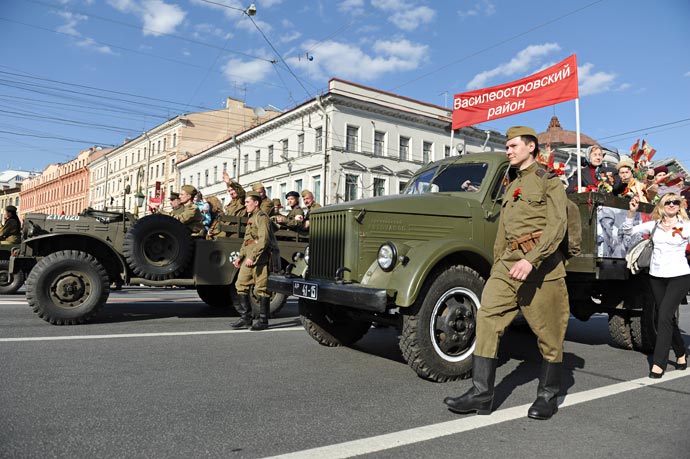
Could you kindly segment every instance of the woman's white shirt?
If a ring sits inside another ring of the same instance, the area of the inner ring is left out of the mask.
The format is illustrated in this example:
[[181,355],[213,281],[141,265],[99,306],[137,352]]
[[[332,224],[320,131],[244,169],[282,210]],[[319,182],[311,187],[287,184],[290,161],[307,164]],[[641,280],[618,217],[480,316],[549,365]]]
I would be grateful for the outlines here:
[[[675,277],[690,274],[690,266],[685,256],[685,250],[690,238],[690,222],[678,218],[672,229],[665,231],[659,223],[653,237],[654,246],[649,274],[656,277]],[[633,219],[626,218],[621,227],[623,234],[650,234],[658,222],[653,220],[633,226]]]

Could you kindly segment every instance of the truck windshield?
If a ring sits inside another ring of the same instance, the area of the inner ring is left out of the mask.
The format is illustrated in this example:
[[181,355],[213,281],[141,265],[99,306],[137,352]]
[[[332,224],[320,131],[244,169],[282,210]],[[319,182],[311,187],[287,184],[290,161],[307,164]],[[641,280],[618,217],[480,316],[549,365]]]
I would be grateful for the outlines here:
[[444,168],[444,164],[439,166],[425,171],[414,177],[410,182],[403,193],[408,194],[420,194],[430,192],[479,192],[482,188],[482,184],[488,168],[488,163],[466,163],[453,165],[443,169],[438,176],[434,177],[439,167]]

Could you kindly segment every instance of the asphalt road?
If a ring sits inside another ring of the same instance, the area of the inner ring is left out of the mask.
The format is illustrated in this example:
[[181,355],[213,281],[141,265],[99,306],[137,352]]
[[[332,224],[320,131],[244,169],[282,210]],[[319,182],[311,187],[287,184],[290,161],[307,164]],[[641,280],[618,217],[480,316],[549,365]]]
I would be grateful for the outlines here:
[[[374,328],[353,348],[328,348],[317,345],[299,326],[295,304],[292,300],[264,332],[230,331],[228,313],[206,307],[192,290],[146,289],[115,291],[98,319],[84,326],[55,327],[33,316],[22,295],[0,296],[0,458],[118,458],[129,457],[164,458],[236,458],[287,455],[291,457],[336,457],[417,458],[421,457],[542,458],[623,457],[690,458],[690,372],[670,369],[663,380],[648,386],[648,356],[609,347],[606,317],[596,316],[586,323],[571,319],[565,344],[566,394],[560,411],[550,422],[526,419],[527,408],[535,396],[540,358],[534,337],[527,331],[510,330],[502,341],[497,379],[496,411],[490,416],[457,416],[444,409],[442,398],[466,391],[470,381],[440,384],[420,380],[402,360],[393,328]],[[690,307],[681,305],[681,325],[687,345],[690,341]]]

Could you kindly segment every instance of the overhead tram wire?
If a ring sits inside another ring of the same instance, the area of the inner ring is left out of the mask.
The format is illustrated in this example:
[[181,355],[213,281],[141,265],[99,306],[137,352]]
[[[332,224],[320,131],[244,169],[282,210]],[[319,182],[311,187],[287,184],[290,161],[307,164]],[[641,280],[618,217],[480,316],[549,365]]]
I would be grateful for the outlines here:
[[447,68],[486,52],[512,41],[520,37],[524,36],[553,23],[584,10],[604,1],[605,0],[597,0],[582,7],[576,9],[565,14],[537,25],[525,31],[495,43],[470,54],[421,75],[420,76],[403,83],[393,88],[392,91],[395,91],[403,87],[446,69]]
[[104,143],[87,140],[74,139],[56,136],[47,135],[29,134],[0,130],[0,133],[21,136],[27,137],[49,139],[69,142],[76,143],[80,143],[84,144],[105,146],[112,147],[117,146],[113,144],[104,144]]
[[675,124],[684,123],[690,121],[690,118],[683,119],[665,123],[647,127],[625,132],[613,135],[600,138],[597,140],[608,140],[613,139],[617,137],[625,136],[629,134],[639,133],[644,131],[648,131],[654,129],[662,127],[670,126]]

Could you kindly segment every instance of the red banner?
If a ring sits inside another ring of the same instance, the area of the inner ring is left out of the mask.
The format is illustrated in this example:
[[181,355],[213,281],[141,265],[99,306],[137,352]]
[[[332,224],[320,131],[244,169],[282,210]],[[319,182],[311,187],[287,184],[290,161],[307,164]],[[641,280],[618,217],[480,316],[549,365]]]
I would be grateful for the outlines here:
[[578,98],[578,85],[576,56],[574,54],[561,62],[538,73],[510,83],[454,95],[454,99],[452,119],[452,129],[456,129],[540,108],[562,102]]

